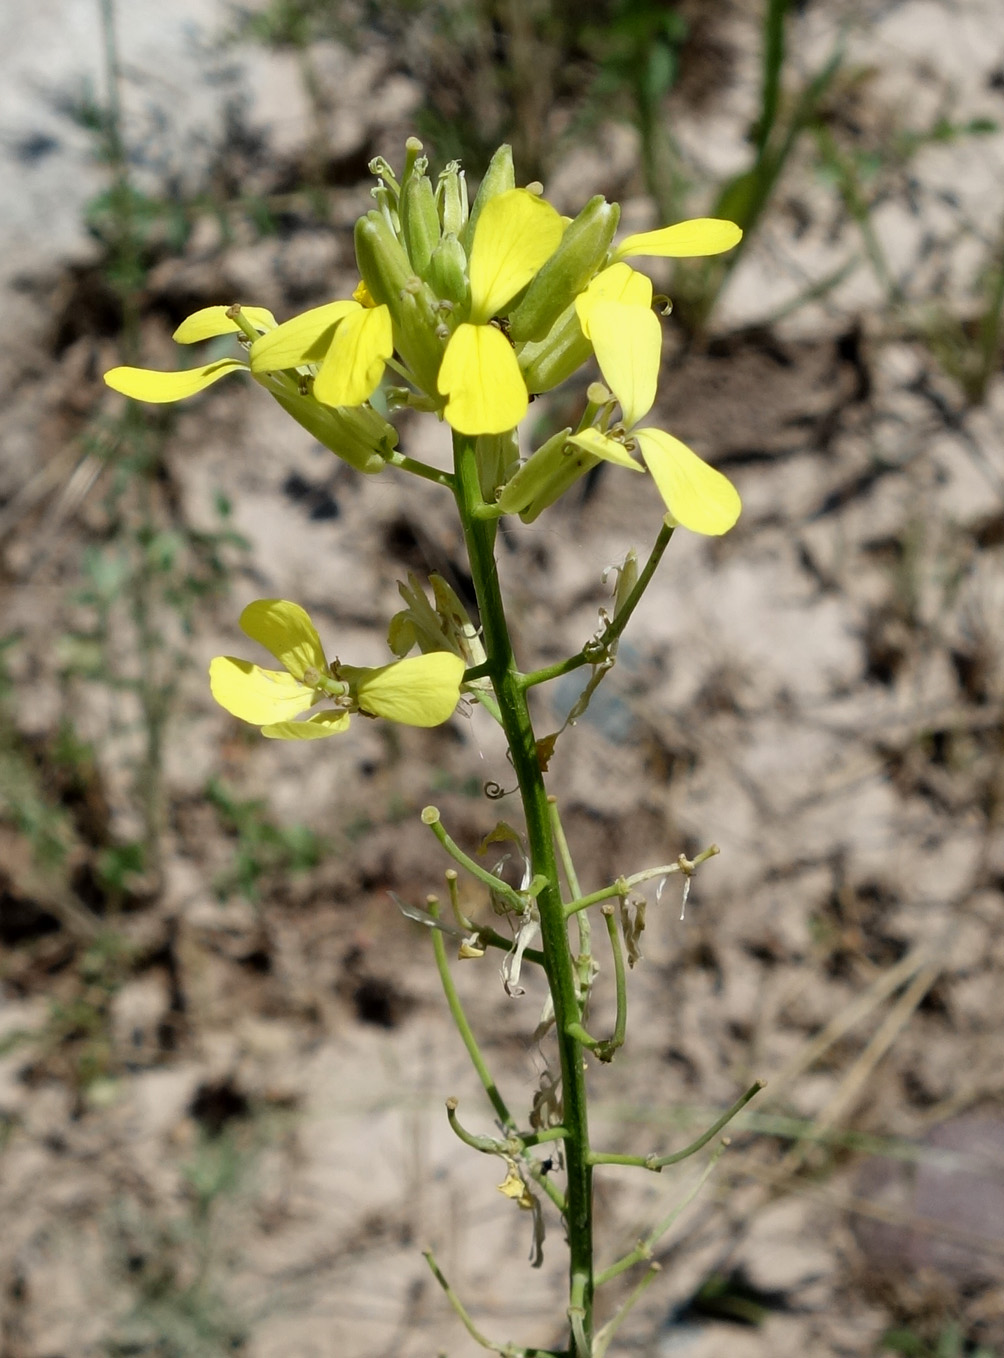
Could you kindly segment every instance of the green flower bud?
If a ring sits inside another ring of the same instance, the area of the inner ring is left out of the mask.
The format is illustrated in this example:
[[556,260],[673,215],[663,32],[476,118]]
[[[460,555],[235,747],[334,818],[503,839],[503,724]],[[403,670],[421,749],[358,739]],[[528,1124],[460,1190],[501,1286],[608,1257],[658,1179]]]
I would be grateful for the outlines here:
[[439,323],[437,298],[414,271],[409,260],[386,218],[378,211],[371,211],[357,221],[355,229],[355,249],[360,273],[374,301],[388,306],[393,322],[395,347],[412,371],[418,384],[430,395],[437,395],[436,381],[444,346],[437,332]]
[[494,154],[478,189],[466,226],[460,234],[461,243],[469,253],[478,218],[482,209],[489,200],[499,194],[515,187],[515,176],[511,146],[503,143]]
[[482,498],[489,504],[495,502],[497,489],[504,485],[511,470],[519,465],[519,446],[516,432],[514,428],[504,433],[478,436],[476,442],[476,459]]
[[414,271],[427,280],[431,257],[440,239],[440,224],[432,183],[425,174],[414,173],[406,180],[401,194],[400,215],[404,245]]
[[459,236],[467,223],[469,212],[466,178],[459,161],[450,162],[440,174],[436,195],[437,201],[440,205],[443,232]]
[[[523,513],[540,498],[548,494],[552,485],[557,481],[564,482],[568,464],[578,460],[579,450],[567,442],[572,428],[566,427],[547,440],[516,472],[504,487],[496,503],[503,513]],[[562,490],[539,506],[538,512],[560,494]]]
[[619,205],[607,202],[600,194],[592,198],[565,230],[558,248],[530,283],[522,300],[509,316],[510,335],[514,342],[543,340],[555,321],[587,284],[599,267],[612,241],[619,218]]
[[624,561],[617,570],[617,580],[613,612],[612,616],[616,618],[627,602],[637,583],[639,575],[637,553],[633,547],[627,553]]
[[467,277],[467,257],[455,233],[445,233],[432,254],[427,280],[437,297],[466,308],[469,301],[469,287]]
[[561,456],[562,460],[556,465],[553,476],[546,484],[543,490],[520,513],[520,517],[524,523],[531,523],[547,508],[560,498],[578,479],[602,460],[569,442]]
[[281,406],[322,444],[359,472],[376,474],[386,466],[386,459],[397,444],[397,431],[369,406],[333,409],[322,405],[311,396],[301,395],[290,390],[277,390],[278,383],[268,383],[268,388]]
[[524,343],[518,350],[519,362],[529,394],[536,394],[552,389],[565,380],[592,356],[592,346],[583,333],[573,303],[564,309],[544,340]]

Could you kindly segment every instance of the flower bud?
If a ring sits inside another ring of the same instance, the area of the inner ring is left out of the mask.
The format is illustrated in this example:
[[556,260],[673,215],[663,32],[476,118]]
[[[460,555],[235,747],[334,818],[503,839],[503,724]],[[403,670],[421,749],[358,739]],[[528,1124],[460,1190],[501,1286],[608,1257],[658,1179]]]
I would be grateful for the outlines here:
[[401,192],[400,215],[404,245],[413,268],[423,279],[427,279],[431,256],[440,239],[440,223],[431,181],[425,174],[414,173],[406,181]]
[[445,233],[433,251],[426,279],[436,296],[459,306],[467,306],[469,292],[466,255],[456,235],[452,233]]
[[516,430],[512,429],[502,433],[477,436],[475,456],[482,498],[490,504],[495,502],[497,490],[504,485],[509,471],[519,465],[519,446]]
[[546,494],[554,481],[564,477],[566,464],[576,458],[577,450],[567,442],[572,430],[567,426],[547,440],[517,471],[504,487],[496,503],[503,513],[523,512],[540,497]]
[[496,151],[490,162],[472,205],[467,223],[460,235],[461,242],[469,253],[478,218],[487,201],[499,194],[515,187],[515,176],[511,146],[504,143]]
[[355,247],[360,274],[375,302],[385,304],[390,311],[393,323],[395,347],[412,371],[418,384],[429,394],[436,394],[436,381],[444,345],[438,334],[437,298],[414,271],[405,252],[384,215],[375,209],[359,219],[355,228]]
[[639,575],[637,553],[632,547],[627,553],[623,562],[617,569],[617,581],[614,600],[613,617],[616,618],[626,604],[637,583]]
[[451,233],[458,236],[463,231],[468,219],[469,211],[466,178],[459,161],[454,160],[440,173],[437,198],[441,198],[442,229],[444,233]]
[[542,340],[563,311],[585,287],[602,262],[613,238],[619,218],[619,206],[607,202],[600,194],[591,199],[565,230],[559,245],[531,282],[521,302],[509,315],[510,335],[514,342]]
[[573,303],[565,308],[544,340],[526,343],[519,347],[518,356],[528,393],[535,394],[553,389],[566,379],[591,357],[593,348],[583,332]]
[[291,390],[277,389],[277,382],[264,383],[281,406],[322,444],[359,472],[376,474],[386,466],[386,458],[397,445],[397,431],[371,407],[331,408],[323,406],[311,396],[300,395]]

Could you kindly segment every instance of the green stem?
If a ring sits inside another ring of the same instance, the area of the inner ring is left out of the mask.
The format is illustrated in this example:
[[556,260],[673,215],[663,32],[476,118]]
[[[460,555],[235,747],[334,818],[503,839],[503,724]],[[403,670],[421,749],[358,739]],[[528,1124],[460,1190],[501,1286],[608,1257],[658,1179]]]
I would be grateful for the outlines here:
[[649,881],[680,872],[690,875],[697,866],[720,853],[719,847],[713,844],[696,856],[694,860],[686,860],[683,856],[674,863],[643,870],[630,876],[617,879],[615,883],[572,901],[565,906],[565,912],[568,917],[594,905],[616,897],[625,897],[634,887]]
[[[640,1261],[651,1260],[655,1246],[698,1194],[729,1144],[725,1138],[713,1151],[705,1168],[686,1194],[631,1252],[603,1271],[596,1277],[596,1285],[600,1287]],[[616,1315],[608,1325],[619,1323]],[[600,1341],[602,1353],[606,1347],[602,1344],[601,1331]]]
[[[432,939],[436,963],[451,1016],[489,1099],[506,1131],[514,1131],[516,1125],[482,1056],[475,1037],[466,1017],[449,969],[444,938],[440,930],[432,929]],[[430,900],[429,910],[435,917],[438,907]]]
[[419,460],[395,451],[387,457],[388,464],[405,470],[421,478],[446,487],[453,488],[453,477],[451,473],[433,467]]
[[484,868],[462,850],[451,838],[442,825],[437,807],[428,806],[423,809],[422,816],[423,823],[428,824],[446,852],[472,875],[505,901],[510,909],[522,915],[526,908],[527,902],[516,890]]
[[663,1156],[642,1156],[611,1153],[594,1152],[589,1156],[593,1164],[607,1164],[630,1165],[660,1172],[663,1168],[677,1163],[695,1154],[732,1120],[765,1086],[765,1081],[757,1080],[745,1091],[743,1095],[698,1138],[680,1151]]
[[520,682],[524,689],[552,679],[603,658],[610,646],[619,639],[649,584],[674,533],[674,526],[670,526],[664,522],[647,561],[635,585],[621,609],[597,638],[569,659],[522,676]]
[[[591,924],[587,912],[582,911],[577,914],[577,922],[579,942],[579,954],[577,960],[580,1000],[583,1017],[587,1014],[589,996],[594,975],[591,942]],[[560,817],[556,797],[549,797],[549,804],[552,834],[560,859],[572,900],[580,898],[582,894],[573,860]]]
[[624,1045],[626,1034],[627,1010],[627,992],[623,950],[613,907],[607,904],[602,911],[607,927],[613,956],[616,998],[616,1013],[614,1033],[608,1044],[609,1060],[614,1051]]
[[588,1358],[593,1325],[592,1168],[589,1159],[587,1096],[581,1044],[566,1031],[569,1024],[579,1020],[574,963],[569,945],[547,797],[522,677],[517,669],[503,606],[494,552],[496,525],[475,515],[483,501],[480,491],[474,438],[454,433],[454,450],[457,505],[464,531],[478,603],[491,678],[522,799],[532,871],[546,882],[537,896],[546,973],[554,1008],[562,1085],[567,1191],[566,1226],[569,1246],[570,1294],[576,1314],[573,1329],[580,1358]]

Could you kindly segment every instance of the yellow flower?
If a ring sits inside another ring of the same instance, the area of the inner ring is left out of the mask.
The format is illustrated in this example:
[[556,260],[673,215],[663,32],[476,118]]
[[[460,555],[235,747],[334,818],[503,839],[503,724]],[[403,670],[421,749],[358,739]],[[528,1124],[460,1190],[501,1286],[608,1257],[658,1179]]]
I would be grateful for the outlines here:
[[[152,403],[168,403],[184,399],[208,387],[230,372],[239,370],[248,371],[248,364],[236,358],[226,358],[199,367],[173,372],[163,372],[123,366],[114,368],[104,374],[105,383],[114,390],[134,399]],[[196,312],[185,319],[174,332],[173,338],[178,344],[189,344],[232,333],[242,333],[242,327],[230,313],[231,309],[223,306],[212,306]],[[276,321],[267,309],[254,307],[241,307],[241,315],[261,334],[276,329]]]
[[371,304],[362,304],[357,300],[338,301],[314,308],[291,319],[253,343],[250,350],[250,367],[253,374],[299,369],[311,365],[319,365],[313,384],[313,396],[322,403],[334,407],[354,407],[368,400],[381,381],[387,359],[391,357],[394,349],[390,311],[385,305],[375,306]]
[[[319,402],[330,407],[356,407],[368,400],[379,384],[393,348],[391,317],[386,306],[363,305],[357,300],[341,300],[308,311],[279,326],[267,309],[243,306],[240,313],[260,335],[249,346],[249,362],[230,357],[200,367],[169,373],[129,367],[116,367],[104,375],[108,386],[132,398],[155,403],[172,402],[196,394],[232,371],[249,369],[254,376],[317,367],[312,393]],[[215,306],[204,309],[187,318],[173,334],[178,343],[191,343],[244,330],[226,307]]]
[[468,319],[457,327],[448,342],[438,376],[438,391],[448,398],[443,415],[452,428],[467,435],[504,433],[519,424],[528,407],[527,389],[513,348],[503,332],[490,323],[530,281],[557,248],[564,230],[562,219],[550,204],[525,189],[510,189],[488,200],[477,219],[469,262],[470,308]]
[[[395,429],[366,402],[381,380],[386,360],[392,352],[391,321],[386,307],[371,306],[355,300],[337,301],[311,310],[281,325],[263,308],[214,306],[198,311],[181,323],[173,336],[178,343],[191,343],[236,332],[243,335],[250,359],[225,358],[202,366],[170,373],[131,367],[116,367],[103,376],[109,387],[131,398],[161,404],[186,399],[234,371],[248,372],[317,440],[359,471],[372,475],[384,469],[398,439]],[[315,370],[319,366],[311,393],[304,382]]]
[[593,455],[626,466],[630,448],[637,446],[668,510],[668,519],[695,532],[717,536],[731,529],[741,513],[741,499],[729,480],[678,439],[655,427],[636,428],[654,404],[660,363],[662,335],[659,320],[651,309],[651,282],[620,261],[601,273],[575,303],[581,328],[592,345],[605,382],[622,407],[622,425],[609,434],[590,427],[570,437],[569,442]]
[[[235,717],[261,727],[263,736],[281,739],[317,739],[345,730],[354,711],[415,726],[430,727],[446,722],[458,703],[465,662],[453,653],[437,652],[397,661],[378,668],[344,666],[327,660],[318,634],[308,614],[298,604],[283,600],[259,600],[247,606],[239,617],[242,630],[272,654],[285,667],[279,671],[262,668],[250,662],[227,656],[214,657],[209,668],[211,689],[215,700]],[[300,721],[295,719],[325,699],[333,704]]]

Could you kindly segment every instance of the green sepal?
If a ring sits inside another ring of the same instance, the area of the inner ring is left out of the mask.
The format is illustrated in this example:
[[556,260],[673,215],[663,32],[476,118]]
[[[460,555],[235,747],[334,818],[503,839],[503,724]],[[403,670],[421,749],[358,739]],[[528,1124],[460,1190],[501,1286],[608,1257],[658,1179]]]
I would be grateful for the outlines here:
[[455,233],[445,233],[433,251],[427,278],[428,283],[439,298],[453,303],[465,310],[469,303],[469,289],[467,275],[467,257]]
[[401,194],[400,215],[404,246],[414,271],[427,280],[431,258],[440,238],[440,224],[432,183],[425,174],[413,173],[405,180]]
[[460,235],[461,243],[469,255],[471,244],[479,215],[487,202],[499,194],[515,187],[515,176],[511,145],[503,143],[493,155],[471,206],[467,223]]
[[612,241],[619,219],[619,204],[607,202],[601,194],[591,199],[565,230],[558,248],[534,277],[519,304],[509,315],[510,336],[515,343],[545,339],[554,322],[583,289],[600,266]]
[[564,310],[555,322],[545,339],[526,343],[518,348],[518,357],[528,392],[534,395],[553,389],[570,376],[591,357],[593,351],[590,342],[584,335],[573,303]]
[[[579,450],[567,442],[573,430],[567,426],[552,436],[524,462],[504,487],[496,502],[503,513],[523,513],[540,498],[548,495],[553,484],[558,481],[563,489],[568,464],[578,460]],[[540,509],[553,502],[556,496],[541,504]]]
[[393,322],[395,346],[425,392],[435,397],[437,393],[436,381],[444,345],[437,333],[439,322],[437,298],[413,269],[406,253],[387,220],[379,211],[372,210],[356,221],[355,246],[359,271],[374,301],[388,306]]
[[277,391],[272,384],[265,384],[283,409],[323,445],[359,472],[373,474],[382,471],[397,442],[397,431],[375,411],[366,406],[333,409],[322,405],[312,397],[285,391]]

